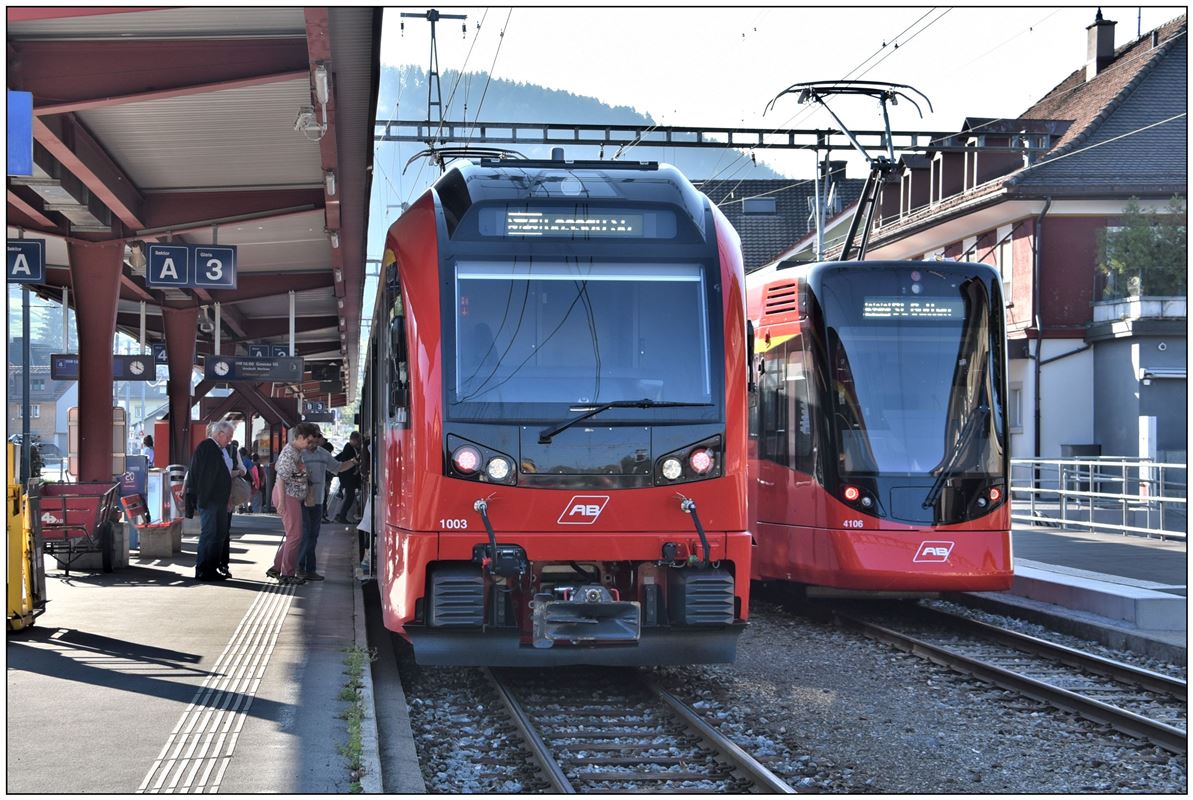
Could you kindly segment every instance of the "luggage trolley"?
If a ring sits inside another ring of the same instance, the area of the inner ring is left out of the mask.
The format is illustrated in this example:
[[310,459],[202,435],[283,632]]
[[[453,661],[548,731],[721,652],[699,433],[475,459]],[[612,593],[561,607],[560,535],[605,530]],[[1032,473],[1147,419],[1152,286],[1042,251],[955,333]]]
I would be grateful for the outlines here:
[[117,504],[119,484],[104,482],[85,482],[68,484],[46,483],[42,488],[39,513],[41,536],[46,552],[56,557],[64,565],[65,574],[69,576],[71,564],[85,554],[100,552],[103,572],[112,572],[114,527],[117,523]]

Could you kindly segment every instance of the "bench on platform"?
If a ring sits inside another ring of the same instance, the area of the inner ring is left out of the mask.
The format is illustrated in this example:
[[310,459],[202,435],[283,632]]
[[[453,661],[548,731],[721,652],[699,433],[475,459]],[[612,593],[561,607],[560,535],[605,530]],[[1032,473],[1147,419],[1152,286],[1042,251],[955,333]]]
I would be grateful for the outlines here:
[[181,520],[176,519],[153,522],[141,494],[133,494],[121,498],[126,523],[136,529],[139,539],[139,549],[141,557],[170,557],[181,552]]

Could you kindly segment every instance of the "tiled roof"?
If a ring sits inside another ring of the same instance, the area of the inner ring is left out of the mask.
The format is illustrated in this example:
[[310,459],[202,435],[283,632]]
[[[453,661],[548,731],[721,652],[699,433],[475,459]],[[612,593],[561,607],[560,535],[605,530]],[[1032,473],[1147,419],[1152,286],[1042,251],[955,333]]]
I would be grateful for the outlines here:
[[[1042,194],[1127,196],[1144,193],[1184,193],[1187,182],[1187,126],[1185,116],[1137,133],[1141,129],[1187,112],[1187,17],[1182,15],[1116,51],[1115,57],[1093,80],[1087,81],[1084,64],[1019,117],[1025,120],[1073,120],[1050,151],[1033,166],[1016,170],[882,226],[872,234],[872,246],[904,237],[950,216],[1017,195],[1038,196]],[[965,124],[980,128],[983,120],[971,118]]]
[[1019,190],[1047,187],[1072,188],[1086,194],[1103,190],[1125,193],[1136,191],[1183,191],[1187,173],[1187,125],[1184,116],[1136,134],[1145,127],[1187,112],[1187,18],[1183,15],[1158,28],[1153,34],[1148,34],[1117,50],[1114,59],[1092,80],[1086,82],[1084,66],[1076,71],[1023,114],[1022,118],[1074,119],[1074,123],[1038,165],[1013,175],[1007,183]]
[[[729,180],[695,181],[696,186],[716,204],[741,237],[745,270],[750,271],[772,262],[815,229],[812,211],[815,195],[815,184],[811,179],[803,181],[795,180]],[[843,209],[857,203],[865,183],[864,179],[845,179],[839,183],[837,194]],[[774,198],[776,207],[775,214],[745,214],[742,199],[756,197]]]

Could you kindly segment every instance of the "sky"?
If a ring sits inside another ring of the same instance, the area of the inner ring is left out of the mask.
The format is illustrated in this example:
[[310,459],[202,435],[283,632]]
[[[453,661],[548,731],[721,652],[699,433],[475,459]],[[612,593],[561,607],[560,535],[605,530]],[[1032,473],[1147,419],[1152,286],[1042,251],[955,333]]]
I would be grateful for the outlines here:
[[[923,120],[905,103],[890,110],[894,129],[957,130],[966,116],[1015,117],[1086,62],[1086,27],[1094,22],[1097,6],[951,7],[671,7],[635,8],[595,7],[512,8],[455,7],[439,4],[441,14],[467,14],[465,35],[458,20],[440,20],[437,30],[439,70],[491,71],[498,78],[537,84],[635,108],[663,125],[824,128],[834,124],[825,110],[797,104],[794,94],[779,99],[771,113],[762,114],[769,101],[794,82],[849,78],[909,84],[929,97],[934,113],[923,104]],[[400,12],[423,14],[428,7],[387,7],[382,38],[382,64],[427,66],[430,52],[429,23],[421,18],[405,19],[405,31],[399,30]],[[1138,25],[1145,32],[1183,13],[1183,7],[1101,7],[1105,19],[1116,21],[1116,47],[1135,39]],[[829,104],[850,128],[880,130],[883,124],[878,104],[867,98],[838,98]],[[788,177],[810,177],[815,159],[811,154],[758,151],[758,157]],[[403,118],[426,116],[422,98],[404,108]],[[470,110],[480,101],[474,84]]]

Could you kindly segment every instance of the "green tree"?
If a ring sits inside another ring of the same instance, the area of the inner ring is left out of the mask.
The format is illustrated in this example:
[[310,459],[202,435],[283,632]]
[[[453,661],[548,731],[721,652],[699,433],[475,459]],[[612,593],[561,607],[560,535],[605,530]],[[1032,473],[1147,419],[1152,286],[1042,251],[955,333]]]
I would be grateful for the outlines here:
[[1109,299],[1141,295],[1164,296],[1178,296],[1187,294],[1187,228],[1185,199],[1175,195],[1163,212],[1142,210],[1138,198],[1130,198],[1122,216],[1120,225],[1103,229],[1098,235],[1098,251],[1099,267],[1106,276],[1105,297]]

